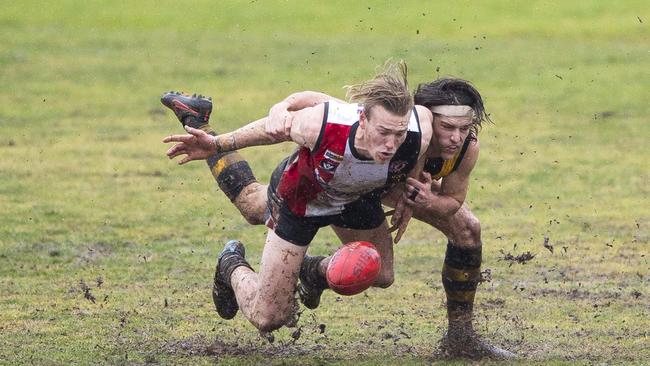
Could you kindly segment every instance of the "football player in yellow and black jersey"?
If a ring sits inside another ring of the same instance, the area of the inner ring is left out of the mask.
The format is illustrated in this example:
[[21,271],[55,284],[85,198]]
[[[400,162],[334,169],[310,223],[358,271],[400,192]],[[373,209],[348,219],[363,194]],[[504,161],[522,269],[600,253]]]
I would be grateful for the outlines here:
[[[441,353],[446,356],[478,358],[482,357],[511,358],[514,354],[490,344],[477,335],[473,327],[473,307],[476,290],[481,277],[482,247],[480,222],[465,203],[471,173],[478,159],[479,149],[478,133],[483,122],[489,121],[479,92],[467,81],[456,78],[442,78],[429,83],[420,84],[414,94],[415,104],[427,107],[433,114],[433,136],[427,152],[423,175],[420,180],[409,178],[406,185],[400,189],[396,188],[384,194],[382,202],[393,208],[400,197],[405,197],[414,217],[433,226],[444,234],[448,240],[442,272],[442,279],[447,299],[448,329],[440,344]],[[250,224],[263,224],[264,212],[261,202],[265,202],[266,187],[256,181],[250,169],[241,156],[235,153],[236,159],[221,159],[223,164],[212,164],[221,167],[218,173],[211,169],[221,188]],[[283,136],[291,127],[291,112],[316,105],[336,98],[320,93],[308,91],[293,94],[270,109],[267,132],[271,135]],[[324,275],[328,258],[305,256],[300,273],[299,293],[302,302],[309,308],[317,307],[323,290],[327,287]],[[197,120],[203,129],[210,128],[205,121]]]

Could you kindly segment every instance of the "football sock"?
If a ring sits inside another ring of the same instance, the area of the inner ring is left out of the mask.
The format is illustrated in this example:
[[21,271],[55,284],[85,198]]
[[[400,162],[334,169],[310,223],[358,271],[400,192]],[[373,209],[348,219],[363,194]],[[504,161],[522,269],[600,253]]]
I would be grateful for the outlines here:
[[303,262],[300,269],[300,279],[306,283],[306,285],[313,287],[320,290],[330,288],[324,275],[321,274],[319,268],[321,261],[326,258],[323,256],[313,256],[305,255]]
[[442,273],[442,279],[447,299],[447,306],[449,321],[471,322],[474,299],[477,287],[481,277],[480,269],[482,252],[482,247],[472,248],[468,249],[459,247],[450,241],[448,243]]
[[207,160],[208,166],[219,187],[232,202],[248,184],[257,182],[250,167],[248,164],[236,150],[231,152],[217,153],[211,156]]
[[[237,197],[246,186],[257,181],[249,165],[237,151],[230,151],[228,152],[219,152],[209,157],[206,161],[211,172],[218,185],[227,197],[232,201]],[[208,123],[201,124],[199,120],[192,116],[188,116],[183,120],[183,124],[195,128],[200,129],[213,136],[217,136],[217,134]]]
[[219,269],[222,273],[223,277],[222,278],[225,283],[228,287],[232,289],[231,278],[233,273],[238,267],[242,266],[248,268],[253,271],[252,267],[240,253],[226,253],[220,258]]

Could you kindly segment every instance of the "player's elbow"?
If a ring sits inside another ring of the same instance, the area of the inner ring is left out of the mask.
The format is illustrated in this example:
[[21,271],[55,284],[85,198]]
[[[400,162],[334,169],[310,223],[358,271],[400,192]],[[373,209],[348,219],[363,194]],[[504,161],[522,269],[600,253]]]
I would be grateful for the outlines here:
[[447,205],[441,209],[439,213],[438,212],[440,218],[450,218],[457,213],[460,208],[463,204],[456,201],[455,202],[448,205]]

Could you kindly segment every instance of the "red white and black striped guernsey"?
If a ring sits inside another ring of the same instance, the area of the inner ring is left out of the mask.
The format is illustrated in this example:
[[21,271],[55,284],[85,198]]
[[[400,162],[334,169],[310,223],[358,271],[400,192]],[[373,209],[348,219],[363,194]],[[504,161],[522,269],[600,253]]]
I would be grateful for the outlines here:
[[415,107],[411,114],[406,139],[389,162],[382,163],[360,156],[354,146],[355,135],[358,127],[359,115],[362,109],[362,105],[342,103],[332,100],[324,104],[324,113],[323,124],[317,142],[312,150],[302,146],[277,169],[283,169],[275,194],[294,215],[301,217],[314,217],[340,214],[346,205],[369,193],[387,190],[395,184],[404,181],[410,171],[415,167],[421,147],[421,133],[418,116]]

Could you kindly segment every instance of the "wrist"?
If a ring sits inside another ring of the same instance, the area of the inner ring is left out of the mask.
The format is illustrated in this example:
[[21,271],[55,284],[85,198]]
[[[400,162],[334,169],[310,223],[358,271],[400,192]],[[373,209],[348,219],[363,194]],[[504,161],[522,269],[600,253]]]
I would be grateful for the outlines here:
[[221,146],[218,140],[218,136],[211,136],[212,141],[211,142],[214,152],[214,153],[218,153],[222,152]]

